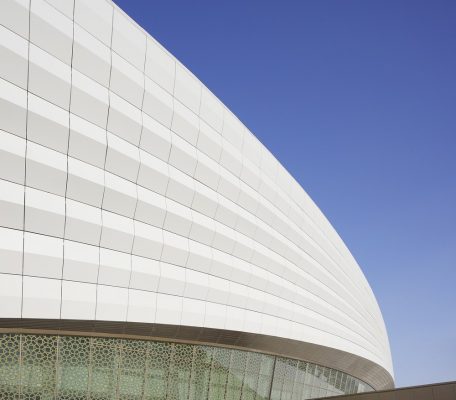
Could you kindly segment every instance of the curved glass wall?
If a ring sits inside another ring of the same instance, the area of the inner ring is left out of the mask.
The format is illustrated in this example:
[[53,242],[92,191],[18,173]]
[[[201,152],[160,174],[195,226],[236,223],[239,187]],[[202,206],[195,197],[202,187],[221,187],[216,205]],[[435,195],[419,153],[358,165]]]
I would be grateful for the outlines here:
[[70,400],[90,399],[103,400],[113,399],[132,400],[191,400],[211,399],[230,400],[283,400],[306,399],[347,393],[355,393],[373,390],[367,384],[342,372],[310,363],[247,351],[216,347],[166,342],[88,337],[41,335],[1,334],[0,339],[0,399],[43,400],[47,399]]

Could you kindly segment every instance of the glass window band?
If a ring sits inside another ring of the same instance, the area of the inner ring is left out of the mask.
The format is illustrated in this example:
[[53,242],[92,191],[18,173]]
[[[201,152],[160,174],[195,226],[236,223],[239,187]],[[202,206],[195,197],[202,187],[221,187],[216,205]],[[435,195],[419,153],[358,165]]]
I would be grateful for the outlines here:
[[370,386],[356,378],[337,370],[303,361],[236,349],[179,343],[128,339],[70,336],[19,334],[0,334],[0,398],[8,400],[25,399],[48,399],[71,400],[89,399],[100,400],[116,399],[129,400],[194,400],[209,399],[232,400],[297,400],[342,394],[350,394],[373,390]]

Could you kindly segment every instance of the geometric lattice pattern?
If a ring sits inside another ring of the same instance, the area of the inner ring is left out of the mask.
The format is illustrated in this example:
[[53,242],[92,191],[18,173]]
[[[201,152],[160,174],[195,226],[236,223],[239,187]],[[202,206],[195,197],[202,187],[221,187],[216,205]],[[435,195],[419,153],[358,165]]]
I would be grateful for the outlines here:
[[241,350],[199,345],[125,339],[42,335],[0,334],[0,399],[5,400],[111,400],[201,400],[205,399],[228,400],[299,400],[339,394],[355,393],[372,390],[369,386],[355,378],[336,370],[301,361]]

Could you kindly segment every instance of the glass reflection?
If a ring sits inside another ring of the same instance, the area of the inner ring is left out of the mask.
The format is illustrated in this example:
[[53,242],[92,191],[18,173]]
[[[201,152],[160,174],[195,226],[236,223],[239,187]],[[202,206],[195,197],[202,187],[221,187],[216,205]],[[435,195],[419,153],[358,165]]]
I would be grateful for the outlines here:
[[350,394],[373,390],[369,385],[340,371],[306,362],[236,349],[165,342],[106,338],[41,335],[0,334],[0,398],[8,400],[19,399],[48,399],[71,400],[89,399],[100,400],[116,399],[129,400],[194,400],[209,399],[232,400],[300,400],[346,393]]

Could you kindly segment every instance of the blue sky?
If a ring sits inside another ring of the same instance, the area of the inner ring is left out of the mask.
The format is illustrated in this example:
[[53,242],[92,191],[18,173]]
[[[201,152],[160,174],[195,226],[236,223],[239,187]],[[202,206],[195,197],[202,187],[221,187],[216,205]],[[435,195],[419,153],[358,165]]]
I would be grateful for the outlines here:
[[304,187],[340,234],[361,266],[376,294],[388,328],[393,355],[397,387],[456,379],[456,2],[452,0],[351,0],[289,1],[231,0],[226,2],[171,0],[164,1],[114,0],[189,68],[247,125]]

